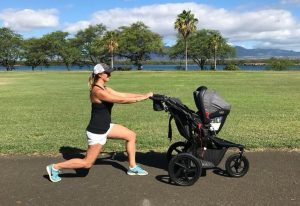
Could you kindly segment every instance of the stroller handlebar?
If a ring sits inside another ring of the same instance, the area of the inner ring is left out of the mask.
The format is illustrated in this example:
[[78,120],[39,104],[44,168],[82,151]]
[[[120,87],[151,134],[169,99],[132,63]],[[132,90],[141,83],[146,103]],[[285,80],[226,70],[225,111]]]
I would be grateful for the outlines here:
[[152,100],[153,100],[153,107],[154,111],[161,111],[163,110],[168,111],[168,107],[165,104],[170,98],[164,95],[158,94],[153,94],[153,96],[149,98]]
[[164,95],[158,94],[153,94],[153,96],[149,98],[154,101],[166,101],[164,100],[168,99],[168,97]]

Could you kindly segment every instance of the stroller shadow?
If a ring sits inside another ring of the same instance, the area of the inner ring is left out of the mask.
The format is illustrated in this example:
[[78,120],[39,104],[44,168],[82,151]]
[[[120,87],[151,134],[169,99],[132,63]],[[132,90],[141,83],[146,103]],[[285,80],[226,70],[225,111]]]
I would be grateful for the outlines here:
[[[168,170],[168,163],[166,157],[166,153],[160,153],[152,151],[150,151],[146,153],[137,152],[136,155],[137,164],[138,163],[147,166],[159,169],[166,171]],[[159,181],[166,184],[174,185],[178,186],[176,184],[172,182],[169,176],[170,175],[159,175],[155,177],[157,181]],[[127,156],[122,153],[116,153],[114,157],[114,160],[119,161],[127,161]]]
[[166,157],[166,153],[160,153],[152,151],[150,151],[146,153],[142,153],[138,152],[136,156],[138,162],[142,164],[147,166],[156,168],[160,169],[167,170],[167,167],[168,163]]
[[[140,152],[136,152],[136,160],[137,164],[141,164],[147,166],[160,169],[167,170],[167,163],[166,154],[164,153],[160,153],[152,151],[151,151],[144,153]],[[113,152],[110,159],[113,160],[120,162],[127,162],[128,158],[125,152]]]
[[227,172],[227,171],[222,169],[218,167],[216,167],[213,171],[214,174],[225,177],[230,177]]

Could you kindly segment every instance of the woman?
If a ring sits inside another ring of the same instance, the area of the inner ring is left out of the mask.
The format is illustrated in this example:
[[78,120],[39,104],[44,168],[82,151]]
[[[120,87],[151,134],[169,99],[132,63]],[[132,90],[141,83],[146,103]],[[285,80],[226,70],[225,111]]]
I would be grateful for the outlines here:
[[135,103],[147,99],[153,95],[153,93],[142,94],[120,93],[104,85],[108,82],[111,75],[112,69],[108,66],[104,64],[97,64],[94,68],[91,77],[89,78],[90,94],[90,100],[92,104],[91,118],[86,130],[88,145],[86,156],[84,159],[76,158],[47,166],[46,169],[52,182],[59,182],[61,179],[59,175],[61,169],[68,169],[91,168],[96,160],[103,146],[106,142],[107,138],[112,139],[122,139],[126,140],[126,150],[128,155],[129,167],[127,174],[130,175],[147,175],[148,173],[136,164],[135,156],[136,150],[135,144],[136,140],[136,133],[121,125],[111,123],[111,110],[114,103]]

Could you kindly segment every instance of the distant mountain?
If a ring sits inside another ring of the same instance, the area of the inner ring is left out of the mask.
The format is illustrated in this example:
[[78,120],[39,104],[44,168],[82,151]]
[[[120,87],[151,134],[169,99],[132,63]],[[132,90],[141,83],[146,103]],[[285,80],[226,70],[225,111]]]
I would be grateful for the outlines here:
[[[247,49],[243,47],[239,46],[235,46],[236,52],[236,58],[241,59],[268,59],[272,57],[279,57],[295,59],[300,59],[300,52],[296,52],[291,50],[271,49]],[[151,60],[158,61],[169,61],[170,59],[168,55],[164,54],[150,53],[150,56]],[[166,51],[170,47],[165,47]]]
[[300,52],[296,52],[291,50],[271,49],[247,49],[243,47],[239,46],[236,46],[236,57],[239,58],[245,58],[249,59],[253,58],[262,59],[274,57],[278,57],[295,58],[300,58]]

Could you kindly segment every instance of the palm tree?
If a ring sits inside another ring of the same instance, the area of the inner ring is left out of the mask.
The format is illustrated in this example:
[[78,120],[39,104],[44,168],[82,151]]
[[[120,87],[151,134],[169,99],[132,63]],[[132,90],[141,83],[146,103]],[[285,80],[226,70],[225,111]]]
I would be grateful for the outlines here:
[[117,35],[117,33],[113,31],[108,31],[110,32],[107,32],[104,38],[105,38],[105,43],[107,47],[109,54],[110,52],[111,58],[111,67],[112,69],[114,65],[113,61],[114,57],[114,50],[118,48]]
[[187,11],[183,10],[183,12],[177,16],[177,18],[175,22],[175,27],[182,36],[184,40],[185,50],[185,70],[187,70],[187,39],[189,35],[197,29],[196,25],[198,21],[198,19],[196,18],[194,18],[194,14],[191,13],[191,11]]
[[217,67],[216,63],[216,59],[217,51],[221,45],[222,43],[222,38],[220,34],[216,32],[214,32],[211,37],[209,41],[209,44],[213,51],[214,57],[214,69],[215,71]]

